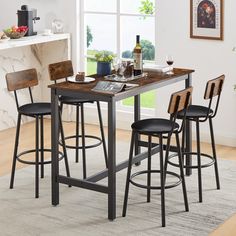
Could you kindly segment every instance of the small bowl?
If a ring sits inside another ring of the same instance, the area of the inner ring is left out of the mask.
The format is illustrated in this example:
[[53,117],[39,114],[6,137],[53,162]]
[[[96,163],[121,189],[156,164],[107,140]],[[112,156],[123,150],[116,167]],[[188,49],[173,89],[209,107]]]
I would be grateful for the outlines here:
[[4,31],[4,32],[7,36],[8,37],[11,39],[18,39],[24,37],[27,32],[27,30],[23,32],[10,32]]

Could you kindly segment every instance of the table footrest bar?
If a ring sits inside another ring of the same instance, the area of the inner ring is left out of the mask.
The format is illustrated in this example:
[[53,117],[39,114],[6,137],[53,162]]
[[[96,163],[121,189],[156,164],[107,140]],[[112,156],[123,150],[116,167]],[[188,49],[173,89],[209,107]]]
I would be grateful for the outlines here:
[[[101,172],[91,176],[85,179],[88,181],[91,182],[97,182],[102,179],[106,178],[108,175],[108,170],[106,169],[102,171]],[[132,160],[132,164],[134,164],[143,160],[148,157],[148,151],[141,153],[135,156]],[[116,172],[118,172],[128,167],[128,160],[127,160],[120,163],[116,166]],[[156,146],[152,148],[151,155],[153,155],[159,152],[159,146]]]
[[[148,149],[148,142],[146,141],[138,141],[138,145],[143,147],[147,147]],[[178,150],[176,146],[171,145],[170,148],[169,152],[170,151],[173,152],[177,152]],[[157,146],[160,144],[156,143],[152,143],[152,148]],[[163,149],[166,150],[166,145],[163,145]]]
[[[143,141],[139,140],[138,142],[138,146],[144,147],[148,147],[148,142],[147,141]],[[154,143],[152,143],[152,148],[159,145],[160,144]]]
[[70,177],[68,177],[60,175],[58,177],[58,182],[61,183],[68,185],[69,185],[86,189],[103,193],[108,193],[108,187],[104,185],[93,183],[85,180],[77,179]]

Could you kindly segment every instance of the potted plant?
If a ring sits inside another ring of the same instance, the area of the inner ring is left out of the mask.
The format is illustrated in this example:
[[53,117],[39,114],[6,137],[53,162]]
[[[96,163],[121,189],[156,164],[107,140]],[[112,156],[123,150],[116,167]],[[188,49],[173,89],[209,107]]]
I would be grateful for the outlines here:
[[115,55],[112,53],[108,51],[101,51],[95,54],[95,58],[97,62],[97,74],[102,76],[111,74],[111,63],[113,60]]

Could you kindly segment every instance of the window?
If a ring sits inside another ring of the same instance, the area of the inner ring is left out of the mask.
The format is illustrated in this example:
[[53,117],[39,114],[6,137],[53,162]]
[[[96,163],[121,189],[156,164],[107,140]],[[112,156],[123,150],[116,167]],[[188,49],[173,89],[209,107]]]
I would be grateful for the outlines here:
[[[98,51],[109,51],[121,58],[128,59],[132,59],[132,51],[135,45],[136,34],[139,34],[141,38],[141,42],[143,49],[143,60],[151,62],[155,60],[155,52],[156,30],[155,24],[156,20],[155,7],[156,0],[82,0],[81,9],[81,32],[82,42],[84,42],[84,47],[82,50],[82,54],[85,58],[82,58],[80,68],[86,68],[87,75],[96,73],[96,67],[97,65],[94,56]],[[155,92],[151,91],[141,96],[141,105],[145,108],[155,108]],[[124,100],[119,104],[123,109],[129,109],[133,102],[132,98]],[[83,61],[85,61],[85,65],[83,65]]]

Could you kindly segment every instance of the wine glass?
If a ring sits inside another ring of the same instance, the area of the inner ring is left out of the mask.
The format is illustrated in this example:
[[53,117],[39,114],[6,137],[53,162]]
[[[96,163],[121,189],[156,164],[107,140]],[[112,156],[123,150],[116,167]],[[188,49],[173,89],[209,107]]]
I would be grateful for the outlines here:
[[[166,58],[166,63],[170,66],[172,66],[174,62],[174,59],[172,55],[167,55]],[[175,74],[173,72],[173,68],[171,68],[171,70],[166,73],[170,75]]]
[[128,64],[127,61],[122,61],[120,67],[120,74],[123,78],[124,74],[124,73],[126,69]]
[[58,34],[63,33],[64,31],[64,24],[62,20],[56,19],[54,21],[53,19],[52,25],[53,33]]
[[116,58],[113,59],[112,64],[113,68],[114,68],[116,76],[118,77],[118,73],[120,69],[121,65],[121,60],[120,59],[116,57]]

